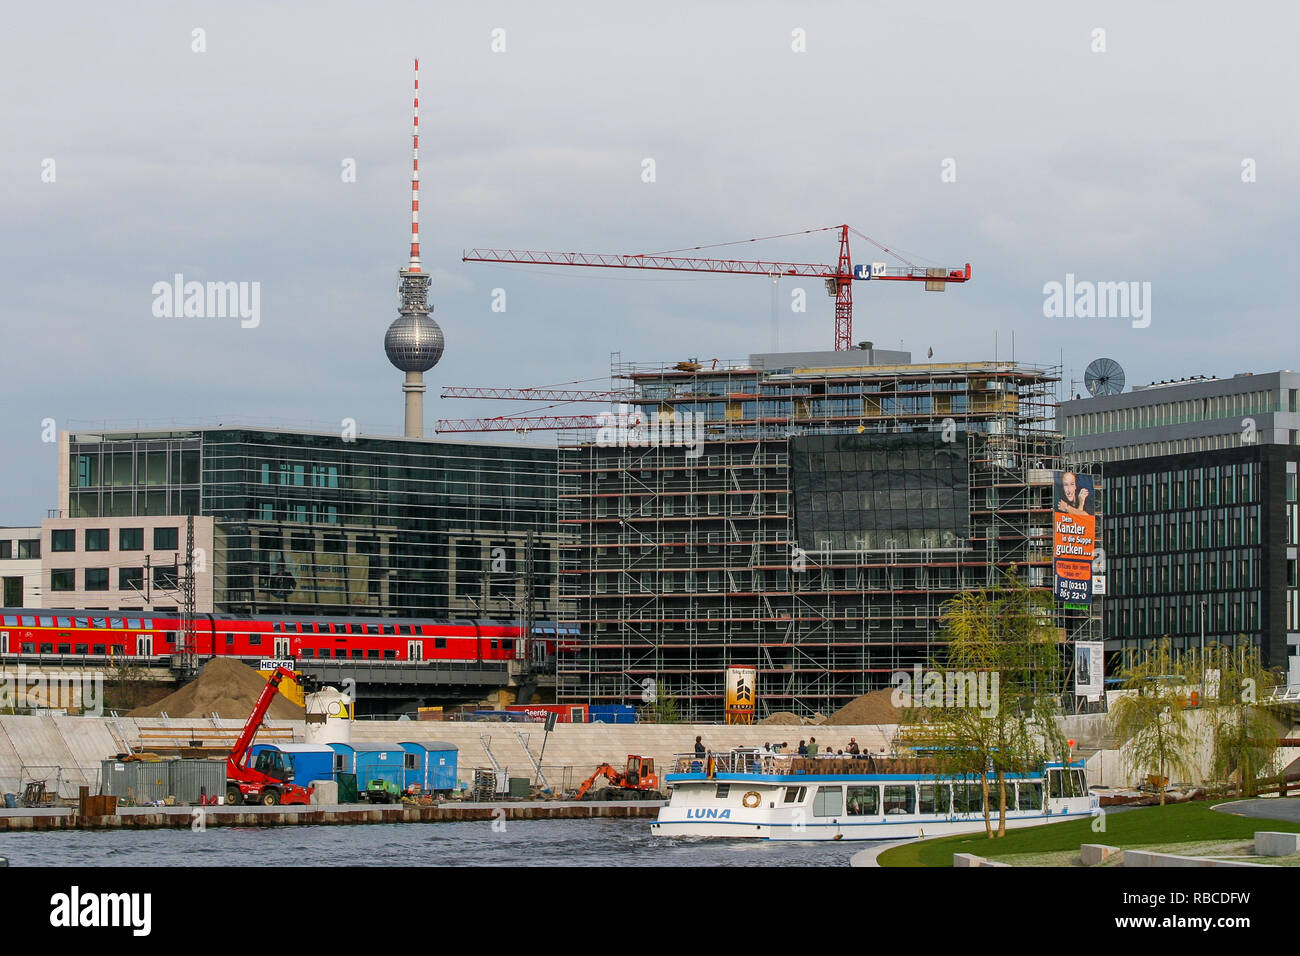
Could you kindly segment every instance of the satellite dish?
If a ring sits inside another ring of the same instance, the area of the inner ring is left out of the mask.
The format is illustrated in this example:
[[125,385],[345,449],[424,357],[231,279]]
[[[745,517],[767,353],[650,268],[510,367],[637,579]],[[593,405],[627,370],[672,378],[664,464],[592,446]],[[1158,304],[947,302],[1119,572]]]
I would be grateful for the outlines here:
[[1093,397],[1116,395],[1121,393],[1125,385],[1125,374],[1118,362],[1109,358],[1098,358],[1091,362],[1085,371],[1084,384]]

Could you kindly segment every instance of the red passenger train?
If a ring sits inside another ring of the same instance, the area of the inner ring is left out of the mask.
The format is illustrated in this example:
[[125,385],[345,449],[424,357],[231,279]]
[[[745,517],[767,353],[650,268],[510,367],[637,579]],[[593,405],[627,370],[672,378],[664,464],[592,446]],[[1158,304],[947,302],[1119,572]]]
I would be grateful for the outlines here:
[[[336,659],[413,662],[465,662],[518,660],[526,655],[523,627],[518,624],[485,623],[463,620],[264,616],[237,616],[201,614],[196,617],[195,650],[197,657],[226,656],[248,659],[293,658],[302,661]],[[181,621],[178,617],[138,612],[0,608],[0,654],[21,657],[63,656],[153,659],[168,657],[180,652]],[[536,628],[531,652],[539,662],[556,654],[556,627],[550,624]]]

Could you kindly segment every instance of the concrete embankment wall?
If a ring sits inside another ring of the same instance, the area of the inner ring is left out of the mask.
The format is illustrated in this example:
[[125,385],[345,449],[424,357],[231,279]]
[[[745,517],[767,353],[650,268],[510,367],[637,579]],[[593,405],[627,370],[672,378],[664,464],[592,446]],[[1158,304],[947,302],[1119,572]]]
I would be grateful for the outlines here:
[[[98,793],[101,761],[129,748],[137,750],[163,727],[200,739],[219,737],[227,741],[243,724],[234,720],[0,716],[0,792],[17,792],[30,780],[43,780],[62,797],[75,797],[80,785]],[[629,753],[653,757],[660,777],[672,768],[672,755],[692,751],[697,734],[711,751],[785,741],[796,747],[800,739],[816,736],[820,745],[843,749],[851,737],[876,753],[887,747],[895,729],[891,725],[826,727],[616,724],[559,724],[546,742],[542,768],[553,788],[575,787],[605,761],[621,770]],[[539,724],[421,721],[355,721],[352,726],[353,742],[448,741],[458,746],[460,779],[469,781],[475,768],[491,766],[483,744],[486,736],[497,763],[512,776],[533,778],[534,773],[519,734],[535,758],[541,753],[545,728]],[[266,728],[302,741],[307,727],[304,722],[267,721]]]

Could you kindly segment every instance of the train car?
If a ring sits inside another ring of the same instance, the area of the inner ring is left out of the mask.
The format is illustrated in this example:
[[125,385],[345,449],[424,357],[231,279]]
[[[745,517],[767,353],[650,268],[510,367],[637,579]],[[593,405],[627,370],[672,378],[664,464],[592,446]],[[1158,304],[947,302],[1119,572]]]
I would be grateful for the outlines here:
[[[194,652],[201,660],[220,655],[245,659],[294,658],[302,662],[331,659],[414,662],[457,661],[510,661],[524,656],[523,628],[516,624],[458,620],[260,616],[200,615],[196,619]],[[0,654],[22,657],[78,657],[88,659],[146,658],[164,664],[180,649],[182,625],[179,617],[119,612],[0,608]]]

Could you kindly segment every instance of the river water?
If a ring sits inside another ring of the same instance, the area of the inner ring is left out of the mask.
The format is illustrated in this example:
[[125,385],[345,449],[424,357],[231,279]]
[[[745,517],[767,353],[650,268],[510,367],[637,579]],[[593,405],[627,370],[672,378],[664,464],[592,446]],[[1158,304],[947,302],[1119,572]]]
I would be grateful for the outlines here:
[[520,821],[480,822],[254,828],[218,827],[199,832],[184,830],[55,831],[0,834],[0,856],[8,856],[11,866],[219,867],[264,866],[273,860],[305,866],[658,866],[683,867],[751,866],[847,866],[850,856],[871,844],[843,842],[782,842],[650,837],[650,820],[582,820]]

